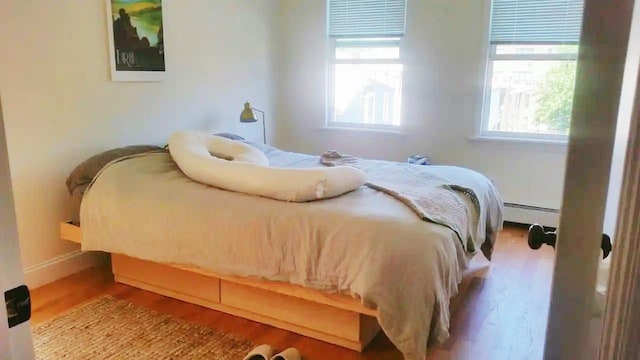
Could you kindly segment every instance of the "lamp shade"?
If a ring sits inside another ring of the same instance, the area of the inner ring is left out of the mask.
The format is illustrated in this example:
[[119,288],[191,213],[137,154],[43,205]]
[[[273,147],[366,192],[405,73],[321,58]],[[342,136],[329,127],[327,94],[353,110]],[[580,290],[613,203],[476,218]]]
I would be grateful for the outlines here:
[[253,111],[249,102],[245,102],[244,107],[240,115],[240,122],[247,123],[252,123],[257,121],[257,119]]

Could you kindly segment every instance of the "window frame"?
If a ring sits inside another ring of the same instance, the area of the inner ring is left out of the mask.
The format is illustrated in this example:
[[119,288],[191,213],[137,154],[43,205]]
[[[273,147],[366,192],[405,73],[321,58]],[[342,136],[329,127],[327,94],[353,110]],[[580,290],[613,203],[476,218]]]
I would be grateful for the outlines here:
[[[345,64],[385,65],[398,64],[403,66],[402,71],[402,77],[404,83],[404,67],[402,46],[403,36],[392,36],[360,37],[328,37],[328,42],[327,61],[328,67],[327,74],[326,107],[325,126],[329,128],[338,128],[361,129],[389,131],[396,132],[403,129],[402,114],[402,97],[401,99],[400,114],[399,125],[367,123],[360,123],[340,121],[336,121],[335,95],[336,73],[336,65]],[[340,47],[361,47],[365,48],[378,47],[399,47],[399,52],[398,58],[373,59],[337,59],[336,54],[336,50]],[[402,85],[400,91],[402,96]]]
[[494,44],[490,43],[487,55],[487,63],[485,73],[482,106],[479,128],[477,132],[476,137],[483,139],[491,139],[539,142],[568,143],[568,135],[519,132],[497,131],[488,130],[488,126],[490,109],[494,61],[508,60],[523,61],[577,61],[578,57],[578,52],[574,53],[540,54],[497,54],[497,47],[501,45],[563,45],[561,44],[527,43],[507,44]]

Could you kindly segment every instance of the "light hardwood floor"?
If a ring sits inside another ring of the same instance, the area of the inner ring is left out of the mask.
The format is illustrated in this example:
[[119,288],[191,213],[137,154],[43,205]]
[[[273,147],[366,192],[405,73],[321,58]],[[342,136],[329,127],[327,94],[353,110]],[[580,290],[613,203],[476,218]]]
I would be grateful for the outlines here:
[[[451,337],[448,341],[430,350],[428,359],[472,359],[477,360],[522,359],[541,359],[542,355],[553,261],[553,249],[547,246],[535,251],[529,249],[526,242],[526,230],[509,227],[500,234],[492,263],[487,262],[481,255],[475,257],[460,287],[460,292],[452,301]],[[229,332],[248,339],[257,344],[266,343],[280,349],[293,346],[301,350],[306,360],[338,359],[353,360],[381,360],[402,359],[401,355],[382,333],[361,354],[282,330],[165,297],[124,285],[114,283],[109,269],[93,268],[79,273],[32,291],[33,315],[31,324],[36,325],[81,304],[107,294],[192,322]]]

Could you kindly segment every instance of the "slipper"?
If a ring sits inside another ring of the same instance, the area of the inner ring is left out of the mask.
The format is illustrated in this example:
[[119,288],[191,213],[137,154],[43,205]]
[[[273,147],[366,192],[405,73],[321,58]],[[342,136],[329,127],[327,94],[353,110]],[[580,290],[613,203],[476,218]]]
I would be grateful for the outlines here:
[[270,360],[302,360],[301,354],[300,353],[297,349],[293,348],[289,348],[273,356]]
[[272,356],[274,351],[272,347],[270,345],[264,344],[256,347],[248,353],[244,360],[270,360]]

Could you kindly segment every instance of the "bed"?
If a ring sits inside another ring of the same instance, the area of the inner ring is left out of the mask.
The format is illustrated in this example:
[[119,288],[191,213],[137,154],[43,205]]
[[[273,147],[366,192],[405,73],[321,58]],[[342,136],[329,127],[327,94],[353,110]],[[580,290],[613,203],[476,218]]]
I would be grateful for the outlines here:
[[[426,173],[448,179],[454,184],[473,190],[482,201],[480,208],[466,192],[456,192],[468,209],[470,228],[483,230],[477,234],[470,231],[468,243],[449,227],[422,219],[406,205],[382,191],[366,186],[336,198],[304,203],[291,203],[222,190],[194,182],[182,174],[167,151],[155,151],[121,158],[104,167],[84,194],[80,214],[81,225],[61,223],[61,238],[82,243],[82,251],[104,251],[112,254],[112,266],[116,281],[282,328],[361,352],[381,328],[407,359],[423,359],[428,344],[445,341],[449,334],[449,301],[454,295],[470,258],[482,248],[488,257],[502,220],[502,202],[496,189],[488,179],[470,170],[445,166],[418,166]],[[319,166],[318,156],[286,152],[266,145],[253,144],[265,153],[273,166],[294,167]]]

